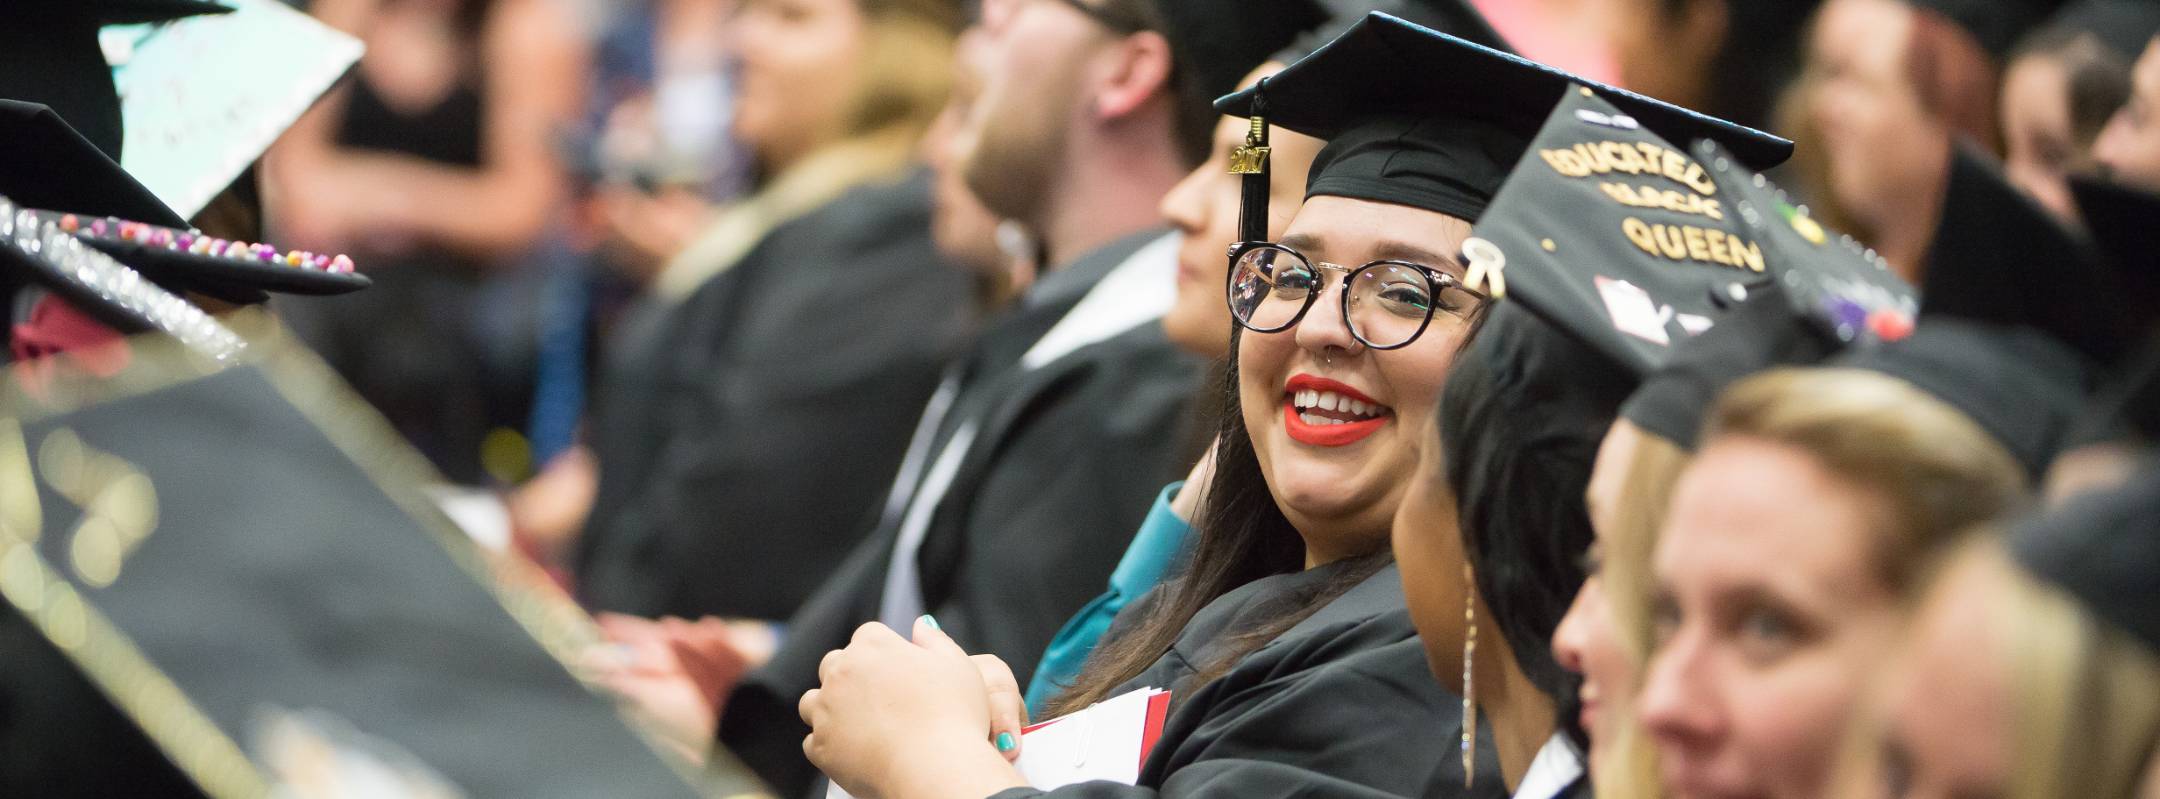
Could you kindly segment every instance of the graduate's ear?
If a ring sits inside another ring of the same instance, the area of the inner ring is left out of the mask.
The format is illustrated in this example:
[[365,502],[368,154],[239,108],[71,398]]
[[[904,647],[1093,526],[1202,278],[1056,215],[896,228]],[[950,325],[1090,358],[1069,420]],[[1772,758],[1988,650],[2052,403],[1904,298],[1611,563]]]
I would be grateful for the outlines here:
[[1112,120],[1130,116],[1158,97],[1167,98],[1173,91],[1171,83],[1174,61],[1170,43],[1159,32],[1143,31],[1125,37],[1104,52],[1101,62],[1101,74],[1094,100],[1094,111],[1101,120]]

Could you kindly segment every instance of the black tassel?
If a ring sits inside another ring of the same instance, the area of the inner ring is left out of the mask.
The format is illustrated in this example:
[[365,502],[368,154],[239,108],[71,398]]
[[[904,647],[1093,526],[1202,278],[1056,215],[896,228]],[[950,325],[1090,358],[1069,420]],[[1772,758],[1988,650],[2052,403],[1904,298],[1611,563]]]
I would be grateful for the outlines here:
[[1271,187],[1271,173],[1265,89],[1267,79],[1263,78],[1255,89],[1250,129],[1244,144],[1232,152],[1230,172],[1242,176],[1239,234],[1241,242],[1267,241]]

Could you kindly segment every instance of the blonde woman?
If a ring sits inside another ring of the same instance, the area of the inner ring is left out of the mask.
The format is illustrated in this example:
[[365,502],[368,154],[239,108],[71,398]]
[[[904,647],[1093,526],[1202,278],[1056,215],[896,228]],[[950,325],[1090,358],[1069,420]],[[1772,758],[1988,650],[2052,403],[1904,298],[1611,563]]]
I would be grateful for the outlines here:
[[1925,596],[1908,649],[1885,680],[1882,713],[1871,734],[1858,736],[1843,793],[1852,796],[1998,796],[2007,799],[2071,796],[2107,799],[2154,795],[2141,787],[2160,741],[2160,656],[2151,614],[2160,567],[2149,524],[2160,512],[2160,485],[2149,471],[2127,488],[2025,526],[2012,547],[1990,535],[1963,547]]
[[1594,780],[1602,796],[1657,797],[1656,753],[1634,719],[1634,701],[1653,642],[1651,563],[1672,491],[1698,444],[1704,418],[1725,386],[1778,365],[1813,365],[1840,347],[1817,320],[1797,312],[1786,292],[1775,283],[1751,291],[1743,304],[1724,315],[1712,330],[1677,345],[1672,356],[1631,396],[1599,448],[1585,499],[1597,538],[1587,559],[1587,578],[1551,643],[1559,663],[1582,678],[1578,694]]
[[1914,385],[1948,354],[1997,356],[1999,340],[1952,335],[1959,330],[1938,328],[1941,335],[1898,348],[1904,369],[1817,368],[1776,370],[1741,381],[1724,394],[1707,424],[1704,446],[1680,478],[1652,560],[1654,646],[1637,706],[1642,724],[1658,746],[1662,788],[1670,794],[1814,795],[1822,791],[1862,685],[1901,633],[1922,574],[1965,530],[2019,508],[2029,499],[2032,470],[2022,467],[2006,432],[1974,421],[1985,392],[1942,396]]

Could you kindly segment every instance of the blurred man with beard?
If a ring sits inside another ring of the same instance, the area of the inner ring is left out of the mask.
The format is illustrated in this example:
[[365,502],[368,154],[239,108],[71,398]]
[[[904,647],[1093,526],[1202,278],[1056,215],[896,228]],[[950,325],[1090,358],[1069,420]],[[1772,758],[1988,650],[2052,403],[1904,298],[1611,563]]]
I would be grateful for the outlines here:
[[[1011,220],[1036,244],[1042,273],[953,368],[928,406],[874,532],[789,622],[786,640],[771,661],[747,676],[722,705],[718,736],[784,795],[801,796],[813,789],[815,773],[799,749],[807,729],[797,717],[797,700],[817,682],[818,661],[865,622],[883,621],[902,630],[927,613],[973,652],[1040,653],[1060,624],[1102,586],[1154,494],[1195,455],[1179,446],[1199,374],[1196,360],[1169,345],[1156,322],[1172,298],[1176,240],[1167,234],[1157,211],[1162,196],[1205,156],[1216,118],[1210,102],[1320,16],[1308,0],[1017,0],[986,3],[981,28],[980,90],[960,128],[958,162],[969,189],[999,218]],[[1024,678],[1034,663],[1013,662]]]

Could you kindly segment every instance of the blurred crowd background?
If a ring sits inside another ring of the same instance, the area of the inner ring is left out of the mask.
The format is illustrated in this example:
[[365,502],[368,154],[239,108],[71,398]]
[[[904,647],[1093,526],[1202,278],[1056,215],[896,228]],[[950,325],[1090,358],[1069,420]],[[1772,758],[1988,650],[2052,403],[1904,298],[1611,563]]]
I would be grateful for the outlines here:
[[[898,465],[919,408],[981,320],[1027,285],[1044,254],[1017,227],[993,218],[950,167],[970,97],[986,77],[970,61],[975,32],[1025,0],[582,0],[312,0],[304,9],[367,44],[355,74],[284,137],[265,161],[268,236],[295,248],[351,253],[376,282],[369,292],[284,305],[280,313],[461,490],[493,510],[464,518],[512,541],[595,606],[640,614],[783,619],[847,550]],[[1895,0],[1481,0],[1476,4],[1526,56],[1788,137],[1800,147],[1777,176],[1835,228],[1853,232],[1902,270],[1917,266],[1932,235],[1950,138],[2002,158],[2015,182],[2056,212],[2073,216],[2065,176],[2105,170],[2121,181],[2160,186],[2159,67],[2145,52],[2153,13],[2137,4],[1949,3],[1908,4]],[[685,569],[744,572],[679,582],[739,587],[673,591],[648,576],[607,575],[609,540],[720,517],[732,521]],[[669,463],[669,439],[690,434],[714,442],[698,463]],[[646,490],[667,469],[709,489],[656,498]],[[985,162],[1023,164],[1045,153],[1010,153]],[[685,374],[709,375],[710,386],[678,386]],[[704,405],[666,401],[688,390]]]

